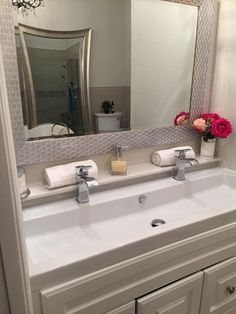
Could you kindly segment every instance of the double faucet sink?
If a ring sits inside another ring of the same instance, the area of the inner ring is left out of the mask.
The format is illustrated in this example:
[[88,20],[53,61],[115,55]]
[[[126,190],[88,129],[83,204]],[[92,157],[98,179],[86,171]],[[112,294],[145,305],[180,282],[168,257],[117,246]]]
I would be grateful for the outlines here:
[[[89,176],[89,169],[93,167],[92,166],[88,166],[80,165],[75,168],[76,182],[76,200],[81,204],[85,204],[89,203],[89,190],[99,185],[95,178]],[[177,180],[178,181],[184,181],[185,179],[185,169],[187,164],[193,165],[195,164],[199,164],[198,160],[194,158],[188,158],[186,157],[186,153],[192,149],[179,149],[174,151],[175,153],[175,166],[174,170],[175,174],[174,173],[173,179]],[[121,146],[117,146],[116,148],[120,148],[121,150]]]
[[200,233],[217,226],[221,223],[221,219],[225,214],[224,224],[228,218],[229,223],[236,218],[236,173],[222,168],[207,169],[186,174],[186,181],[177,181],[172,178],[166,178],[132,185],[107,191],[90,194],[90,203],[80,205],[75,199],[67,199],[31,207],[24,209],[24,219],[30,271],[32,277],[75,263],[83,262],[89,259],[106,254],[126,254],[145,251],[152,248],[153,244],[161,247],[168,237],[169,244],[175,242],[181,228],[181,237],[185,238],[190,236],[194,233]]

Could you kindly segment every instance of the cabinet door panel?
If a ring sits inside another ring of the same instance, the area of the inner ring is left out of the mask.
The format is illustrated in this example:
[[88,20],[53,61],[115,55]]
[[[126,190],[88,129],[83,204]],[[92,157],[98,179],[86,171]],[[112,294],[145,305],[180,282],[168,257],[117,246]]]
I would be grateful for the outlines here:
[[201,293],[203,276],[202,271],[196,274],[183,279],[176,282],[168,286],[150,294],[137,300],[137,313],[140,314],[199,314]]
[[130,303],[113,310],[106,313],[107,314],[135,314],[135,301]]
[[223,262],[204,270],[204,277],[203,292],[201,308],[201,314],[227,314],[236,313],[236,258],[233,258]]
[[[105,312],[102,313],[106,314],[135,314],[135,301],[129,303],[117,308],[112,310],[113,311]],[[82,310],[77,310],[67,311],[67,310],[63,313],[68,314],[77,314],[84,313],[89,314],[90,312],[89,306],[87,309],[85,308]],[[98,306],[98,310],[99,314],[101,312]],[[56,314],[56,312],[54,313]]]

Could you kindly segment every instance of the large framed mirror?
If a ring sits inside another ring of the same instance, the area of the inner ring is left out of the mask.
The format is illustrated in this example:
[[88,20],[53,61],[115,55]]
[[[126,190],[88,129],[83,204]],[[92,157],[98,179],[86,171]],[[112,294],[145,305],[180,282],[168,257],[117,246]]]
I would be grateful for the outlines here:
[[[94,41],[98,35],[103,43],[100,47],[103,55],[99,58],[99,43],[92,44],[92,53],[93,61],[90,69],[89,51],[91,36],[91,29],[78,31],[56,31],[39,29],[19,24],[20,45],[22,52],[17,59],[23,64],[25,82],[20,78],[24,124],[29,130],[28,140],[41,138],[32,136],[36,132],[56,123],[61,126],[65,125],[70,132],[62,135],[83,135],[108,131],[117,131],[171,126],[173,122],[173,116],[180,111],[190,112],[191,95],[198,15],[198,7],[174,2],[137,0],[132,2],[131,8],[131,0],[120,0],[119,5],[114,1],[103,3],[103,10],[97,14],[98,22],[94,25]],[[88,15],[95,13],[103,1],[95,2],[90,0],[83,10],[88,28],[93,22]],[[113,18],[117,17],[117,21],[108,33],[109,26],[104,16],[105,9]],[[115,47],[105,56],[106,47],[105,41]],[[82,47],[80,55],[78,43],[73,40],[82,39]],[[70,51],[76,51],[77,44],[77,53],[72,56]],[[55,136],[54,132],[49,132],[47,136]],[[89,72],[91,72],[91,85],[89,79]],[[68,7],[69,15],[74,16]],[[90,92],[93,100],[90,105]],[[79,11],[80,2],[76,4]],[[100,62],[103,68],[97,67]],[[45,21],[45,27],[49,24]],[[82,71],[85,67],[88,71]],[[116,45],[112,44],[115,39]]]
[[[180,110],[190,112],[190,117],[194,117],[202,111],[204,104],[204,95],[207,82],[207,69],[212,27],[213,5],[213,0],[149,0],[72,0],[69,6],[67,1],[44,0],[44,8],[36,10],[35,14],[21,15],[14,11],[15,25],[24,24],[20,40],[26,44],[32,42],[28,36],[32,36],[26,29],[36,30],[41,29],[51,32],[69,32],[73,30],[92,29],[90,69],[89,91],[91,100],[91,133],[101,133],[97,134],[57,139],[45,139],[41,141],[27,141],[24,130],[25,118],[23,122],[22,105],[18,98],[18,104],[21,110],[21,118],[18,116],[17,130],[15,130],[18,162],[24,164],[54,160],[73,158],[93,154],[106,153],[118,142],[133,148],[180,142],[196,139],[189,127],[173,127],[173,119]],[[66,99],[64,108],[60,108],[60,114],[48,120],[40,120],[33,124],[28,120],[27,129],[46,123],[58,123],[69,125],[73,119],[69,119],[68,90],[64,93]],[[118,126],[105,130],[98,126],[102,119],[108,120],[108,115],[119,121]],[[61,84],[65,78],[67,89],[71,86],[67,78],[69,74],[64,72],[68,61],[64,61],[60,67]],[[106,113],[102,112],[104,102],[110,104],[113,112]],[[41,90],[34,90],[36,95],[57,94],[51,90],[46,92]],[[30,60],[29,49],[35,49],[26,45],[25,49]],[[71,125],[71,132],[76,133],[75,127]],[[82,131],[77,135],[83,135]]]

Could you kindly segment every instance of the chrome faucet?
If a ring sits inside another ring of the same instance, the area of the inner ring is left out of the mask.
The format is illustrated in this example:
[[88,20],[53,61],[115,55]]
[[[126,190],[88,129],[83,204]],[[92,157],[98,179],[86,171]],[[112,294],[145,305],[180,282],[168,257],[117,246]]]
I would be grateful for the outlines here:
[[186,165],[189,164],[192,166],[195,164],[199,164],[198,160],[194,158],[187,158],[186,156],[186,152],[190,151],[190,149],[181,149],[179,150],[175,150],[175,170],[176,174],[172,177],[176,180],[181,181],[185,180],[185,173]]
[[88,176],[89,168],[93,167],[91,166],[85,166],[81,165],[76,167],[76,200],[81,204],[89,203],[89,190],[94,187],[99,185],[95,178],[91,177]]

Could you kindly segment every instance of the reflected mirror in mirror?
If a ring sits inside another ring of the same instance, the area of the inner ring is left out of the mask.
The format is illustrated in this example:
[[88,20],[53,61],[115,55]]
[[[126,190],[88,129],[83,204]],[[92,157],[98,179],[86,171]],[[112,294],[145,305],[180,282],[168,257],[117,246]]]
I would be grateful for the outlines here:
[[82,107],[81,86],[81,80],[80,75],[82,72],[82,61],[83,39],[79,38],[75,39],[60,39],[39,37],[27,34],[25,34],[25,38],[33,80],[36,102],[36,115],[34,119],[36,123],[31,125],[32,120],[27,119],[27,125],[33,127],[50,122],[53,123],[61,123],[67,125],[75,134],[80,135],[86,134],[85,129]]
[[[75,135],[83,135],[87,133],[88,127],[86,119],[86,107],[88,106],[83,95],[87,92],[84,88],[85,80],[83,76],[84,38],[50,38],[23,33],[23,43],[27,49],[25,60],[29,62],[22,62],[24,68],[26,73],[22,77],[22,71],[19,71],[20,76],[23,114],[24,124],[28,126],[28,132],[29,138],[40,136]],[[45,37],[48,32],[44,32]],[[31,95],[28,91],[33,91]],[[22,27],[19,27],[20,32]]]
[[[36,10],[35,15],[31,13],[25,16],[15,12],[16,27],[19,23],[30,26],[33,31],[22,32],[21,41],[21,47],[18,51],[19,68],[24,122],[29,131],[26,137],[36,139],[47,136],[69,136],[136,129],[146,129],[173,125],[173,117],[180,111],[190,111],[192,79],[198,14],[198,7],[160,0],[71,0],[69,5],[67,0],[44,0],[44,8]],[[88,58],[88,95],[84,86],[83,56],[87,53],[84,49],[83,38],[48,38],[47,35],[35,36],[34,29],[39,29],[51,32],[67,32],[77,30],[92,29],[91,46],[91,58]],[[26,47],[22,54],[22,39],[25,43]],[[30,85],[30,74],[32,81]]]

